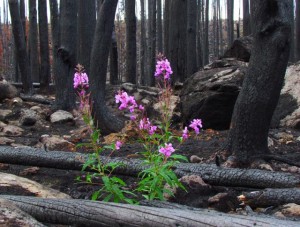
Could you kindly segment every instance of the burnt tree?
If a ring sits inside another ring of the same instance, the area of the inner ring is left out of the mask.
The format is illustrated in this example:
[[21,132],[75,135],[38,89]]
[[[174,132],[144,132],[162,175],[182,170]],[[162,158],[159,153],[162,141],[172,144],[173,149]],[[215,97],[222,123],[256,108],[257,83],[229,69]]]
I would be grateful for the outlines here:
[[71,0],[60,0],[60,45],[57,51],[58,54],[57,71],[55,75],[56,91],[55,108],[59,109],[68,110],[75,108],[75,94],[73,86],[73,81],[74,69],[77,63],[76,57],[77,29],[77,1]]
[[296,16],[296,61],[299,61],[300,59],[300,0],[296,0],[296,14],[295,12]]
[[9,6],[11,18],[12,26],[12,31],[16,48],[16,55],[20,70],[22,84],[23,84],[24,93],[27,94],[32,94],[33,90],[33,88],[31,76],[30,72],[28,54],[27,56],[25,37],[24,31],[21,20],[19,8],[18,4],[18,0],[9,0]]
[[247,36],[251,34],[251,28],[250,17],[249,0],[243,0],[243,36]]
[[251,10],[253,26],[254,44],[248,70],[245,77],[242,88],[235,105],[231,123],[231,128],[229,136],[229,145],[228,150],[233,156],[234,163],[241,165],[248,165],[253,159],[269,153],[267,140],[268,136],[268,132],[272,116],[278,101],[283,83],[286,69],[289,57],[290,44],[291,24],[289,16],[292,10],[292,0],[283,1],[275,0],[265,0],[261,1],[251,1]]
[[118,0],[105,0],[102,4],[99,12],[99,16],[97,20],[95,34],[93,43],[92,48],[90,70],[90,88],[93,101],[93,115],[95,118],[96,126],[102,130],[100,131],[104,134],[121,130],[124,124],[124,122],[112,113],[108,108],[105,103],[105,94],[106,78],[108,59],[109,52],[114,23],[114,19]]
[[49,91],[50,75],[50,70],[49,49],[49,44],[48,27],[47,6],[47,2],[44,0],[39,0],[38,3],[39,28],[40,49],[40,90],[47,93]]

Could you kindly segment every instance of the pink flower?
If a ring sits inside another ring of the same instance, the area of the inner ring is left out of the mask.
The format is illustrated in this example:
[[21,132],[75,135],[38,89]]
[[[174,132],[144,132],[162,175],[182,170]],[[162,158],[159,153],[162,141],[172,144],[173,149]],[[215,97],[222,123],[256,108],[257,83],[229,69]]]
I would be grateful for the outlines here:
[[74,89],[80,88],[83,89],[87,89],[89,86],[89,80],[87,74],[85,73],[76,72],[74,75],[73,83]]
[[139,105],[139,110],[143,111],[144,110],[144,106],[143,105]]
[[148,130],[151,125],[151,122],[150,124],[149,118],[144,118],[140,120],[139,127],[140,130]]
[[202,123],[201,119],[193,119],[190,124],[189,127],[193,129],[194,129],[194,130],[197,135],[199,134],[199,130],[203,127],[202,124]]
[[136,120],[136,116],[135,115],[131,115],[130,118],[130,120],[135,121]]
[[186,140],[187,138],[188,140],[189,134],[188,136],[188,131],[187,127],[185,127],[182,134],[182,138]]
[[150,126],[148,131],[149,135],[153,135],[157,129],[157,126]]
[[170,142],[169,144],[165,143],[165,147],[161,147],[159,150],[159,152],[166,156],[167,158],[171,156],[171,155],[175,150]]
[[134,108],[138,107],[137,106],[136,102],[133,96],[128,96],[127,92],[122,91],[118,91],[120,92],[116,95],[115,96],[116,103],[121,103],[120,107],[119,105],[119,110],[123,110],[128,108],[131,113],[134,112]]
[[118,150],[119,150],[122,145],[122,142],[120,141],[116,141],[115,145],[115,149]]
[[159,77],[159,76],[163,75],[166,80],[170,79],[170,76],[173,72],[171,68],[170,63],[167,59],[161,59],[163,60],[158,60],[156,66],[155,77]]

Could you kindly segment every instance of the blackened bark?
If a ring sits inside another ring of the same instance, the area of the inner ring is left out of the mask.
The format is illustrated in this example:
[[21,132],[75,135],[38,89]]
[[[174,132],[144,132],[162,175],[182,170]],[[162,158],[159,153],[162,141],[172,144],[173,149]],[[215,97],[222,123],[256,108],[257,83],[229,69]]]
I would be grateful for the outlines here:
[[227,0],[227,28],[228,42],[228,46],[229,48],[232,44],[234,40],[234,21],[233,17],[234,5],[234,0]]
[[52,73],[54,80],[55,84],[57,79],[58,80],[59,80],[58,69],[58,50],[60,41],[59,30],[59,22],[58,5],[57,0],[52,0],[48,3],[50,3],[51,25],[51,29],[52,43]]
[[247,36],[251,34],[251,28],[250,17],[249,0],[243,0],[243,36]]
[[110,51],[110,84],[115,85],[116,85],[119,83],[118,72],[118,53],[117,42],[115,30],[115,26],[112,33],[112,41]]
[[55,108],[65,110],[70,110],[75,108],[75,94],[73,84],[74,69],[77,63],[76,57],[77,29],[77,1],[71,0],[60,0],[60,46],[58,49],[58,65],[56,79],[56,91]]
[[90,71],[90,83],[91,93],[93,101],[93,108],[96,125],[101,129],[101,133],[105,134],[118,131],[122,129],[124,122],[111,112],[108,108],[105,103],[105,94],[106,78],[109,50],[111,42],[111,38],[114,24],[114,19],[118,0],[105,0],[100,8],[99,17],[97,21],[94,39],[92,49]]
[[33,82],[40,82],[39,69],[39,65],[38,46],[38,38],[37,19],[37,15],[36,0],[29,0],[29,49],[30,65],[30,69],[31,75]]
[[187,74],[186,72],[187,78],[196,72],[197,72],[197,62],[196,49],[197,51],[196,44],[196,35],[197,15],[197,1],[195,0],[188,0],[187,3],[187,53]]
[[[286,188],[299,187],[300,183],[300,177],[289,173],[277,172],[272,172],[264,170],[252,169],[222,168],[212,164],[179,163],[175,165],[174,170],[177,176],[180,177],[187,175],[199,175],[207,183],[211,185],[222,186],[242,187],[261,188]],[[23,165],[43,167],[72,170],[81,170],[83,164],[88,158],[88,154],[72,152],[55,151],[47,152],[41,150],[30,148],[17,148],[4,146],[0,146],[0,162],[3,163]],[[136,176],[148,166],[142,165],[142,161],[137,159],[117,158],[102,157],[100,162],[104,163],[115,162],[122,163],[122,167],[115,169],[113,173],[125,175]]]
[[21,78],[23,85],[24,93],[27,94],[32,94],[33,90],[32,82],[29,65],[29,61],[26,49],[25,35],[24,32],[20,16],[19,8],[18,4],[18,0],[9,0],[9,6],[11,17],[13,34],[17,53],[17,58],[20,70]]
[[296,57],[296,61],[299,61],[300,59],[300,0],[296,0],[296,55],[295,53]]
[[49,92],[50,74],[50,70],[49,49],[49,44],[48,27],[47,6],[47,1],[45,0],[39,0],[38,3],[39,26],[40,49],[40,63],[41,61],[40,68],[40,90],[45,93]]
[[274,226],[272,227],[289,226],[293,227],[299,226],[297,222],[264,217],[252,216],[244,216],[233,214],[226,214],[215,211],[209,211],[202,209],[196,209],[178,208],[172,209],[132,205],[95,201],[63,199],[49,199],[20,196],[1,195],[0,198],[7,200],[22,210],[35,218],[39,221],[48,223],[57,224],[81,226],[126,226],[130,227],[137,226],[154,226],[158,227],[173,226],[195,227],[218,226],[222,223],[222,226],[235,227],[242,226],[246,227],[255,226]]
[[208,38],[209,34],[209,14],[208,16],[209,11],[209,7],[210,1],[208,0],[206,0],[205,7],[205,20],[204,25],[205,23],[204,34],[203,52],[203,61],[204,65],[207,65],[209,62],[209,42]]
[[163,35],[164,41],[164,53],[167,58],[169,58],[169,31],[170,15],[170,1],[164,1],[164,33],[164,37]]
[[169,49],[170,55],[169,59],[172,67],[173,73],[172,77],[174,82],[178,81],[183,82],[186,77],[186,48],[187,42],[186,44],[187,28],[187,1],[183,0],[172,0],[170,4],[171,4],[170,14],[169,33]]
[[162,36],[163,38],[162,25],[162,2],[161,0],[157,0],[157,51],[158,53],[162,53],[163,51],[163,40]]
[[135,5],[135,1],[129,0],[125,0],[125,13],[126,33],[126,69],[125,78],[126,82],[130,82],[131,83],[136,84],[136,58],[137,60],[136,51],[136,24]]
[[197,44],[197,68],[202,68],[203,66],[203,53],[202,49],[203,31],[202,15],[203,13],[202,8],[203,0],[197,0],[197,27],[196,32],[197,40],[196,46]]
[[25,36],[25,41],[26,39],[26,24],[25,9],[25,0],[20,0],[20,15],[23,28]]
[[250,163],[253,156],[268,153],[267,139],[271,118],[277,104],[283,83],[289,56],[290,42],[290,35],[291,25],[289,16],[292,9],[292,0],[282,1],[273,1],[266,0],[262,1],[251,1],[251,10],[253,25],[254,44],[248,70],[245,77],[242,88],[235,105],[233,113],[229,138],[229,150],[237,159],[237,163],[241,165],[246,165]]
[[78,43],[77,47],[78,51],[78,62],[82,65],[83,65],[85,69],[88,74],[90,73],[90,59],[93,40],[96,23],[96,2],[93,0],[79,0],[78,11]]
[[140,46],[140,51],[139,55],[140,59],[140,78],[141,84],[145,84],[145,80],[146,70],[145,66],[146,58],[146,33],[145,14],[145,5],[144,0],[140,0],[141,10],[141,27]]
[[276,189],[271,189],[270,188],[260,191],[244,192],[244,193],[238,197],[240,201],[252,207],[253,208],[259,207],[263,207],[278,206],[290,203],[294,203],[299,204],[300,202],[300,189],[298,188]]

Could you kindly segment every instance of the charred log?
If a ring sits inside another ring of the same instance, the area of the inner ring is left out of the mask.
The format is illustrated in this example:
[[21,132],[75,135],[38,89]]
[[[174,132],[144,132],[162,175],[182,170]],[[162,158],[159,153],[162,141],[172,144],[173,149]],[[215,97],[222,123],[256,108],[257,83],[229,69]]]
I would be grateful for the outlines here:
[[[181,163],[174,166],[174,170],[178,177],[181,177],[187,175],[198,175],[207,183],[213,185],[257,188],[284,188],[299,187],[300,183],[300,177],[289,173],[273,172],[263,170],[253,169],[223,168],[215,166],[217,165],[203,164]],[[16,148],[4,146],[0,146],[0,162],[11,164],[25,165],[62,169],[77,170],[81,170],[83,164],[88,157],[88,155],[86,154],[56,151],[47,152],[43,150],[28,148]],[[118,162],[123,164],[121,168],[116,169],[115,173],[134,176],[147,167],[147,166],[142,165],[142,161],[137,159],[115,158],[101,157],[103,163],[110,162]]]

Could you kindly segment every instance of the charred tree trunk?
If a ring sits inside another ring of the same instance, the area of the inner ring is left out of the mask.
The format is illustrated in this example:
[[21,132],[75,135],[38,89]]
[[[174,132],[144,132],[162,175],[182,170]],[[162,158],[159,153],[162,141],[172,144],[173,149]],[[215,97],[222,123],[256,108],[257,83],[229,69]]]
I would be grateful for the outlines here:
[[111,42],[111,38],[113,30],[115,13],[118,1],[116,0],[105,0],[100,8],[99,17],[97,21],[94,39],[92,49],[91,59],[90,80],[90,85],[92,98],[94,102],[93,109],[95,118],[96,126],[98,126],[103,134],[114,132],[121,130],[123,126],[124,122],[119,118],[112,113],[108,108],[105,103],[105,94],[106,78],[109,50]]
[[112,41],[110,49],[110,84],[115,85],[116,85],[119,83],[118,72],[118,56],[117,39],[116,37],[115,26],[112,33]]
[[70,110],[75,108],[75,94],[73,86],[73,81],[74,69],[77,63],[76,57],[76,53],[77,33],[77,6],[76,1],[72,0],[60,0],[60,46],[58,49],[58,71],[56,75],[56,91],[55,108],[65,110]]
[[135,1],[129,0],[125,0],[125,14],[126,34],[126,71],[125,75],[126,81],[131,83],[136,84],[136,58],[137,60],[136,51],[136,24],[135,5]]
[[251,34],[251,28],[250,17],[250,13],[249,0],[243,0],[243,36],[247,36]]
[[265,0],[263,1],[251,1],[251,9],[252,19],[254,26],[254,44],[247,73],[244,80],[242,89],[239,95],[235,105],[231,123],[231,128],[229,138],[229,150],[236,159],[235,162],[240,165],[246,165],[252,162],[255,157],[269,152],[267,142],[268,132],[272,116],[278,101],[284,78],[289,56],[290,42],[290,33],[291,27],[289,15],[292,9],[292,0],[282,1],[273,1]]
[[141,41],[140,47],[140,51],[139,55],[140,59],[140,80],[141,84],[145,84],[145,79],[146,71],[145,67],[146,55],[146,32],[145,15],[145,7],[144,0],[140,0],[141,10],[141,30],[140,43]]
[[44,0],[39,0],[38,2],[39,28],[40,48],[40,57],[41,61],[40,76],[40,90],[45,93],[49,92],[50,76],[50,70],[49,49],[49,44],[48,27],[47,6],[47,2]]
[[[201,164],[182,163],[175,165],[174,170],[178,177],[181,177],[187,175],[199,175],[207,183],[212,185],[242,187],[263,188],[284,188],[299,187],[300,183],[300,178],[299,176],[286,173],[275,172],[253,169],[222,168],[215,165]],[[88,154],[55,151],[47,152],[30,148],[17,148],[0,146],[0,162],[10,164],[27,165],[60,169],[81,170],[83,164],[88,158]],[[102,163],[116,162],[120,162],[124,165],[113,172],[125,175],[137,176],[139,172],[140,172],[148,166],[142,165],[142,161],[137,159],[115,158],[101,157]]]
[[90,73],[90,59],[93,40],[96,23],[96,2],[93,0],[79,0],[78,4],[78,43],[77,47],[78,51],[78,63],[79,63],[84,66],[85,69],[88,74]]
[[202,49],[203,31],[202,14],[203,14],[202,8],[203,0],[198,0],[197,3],[197,27],[196,31],[197,45],[197,68],[202,68],[203,66],[203,53]]
[[39,65],[38,46],[38,38],[37,19],[37,15],[36,0],[29,0],[29,51],[30,65],[30,69],[31,75],[33,82],[40,82],[39,69]]
[[54,80],[55,84],[58,79],[59,81],[58,68],[58,50],[60,41],[59,30],[59,24],[58,5],[57,0],[52,0],[48,3],[50,3],[51,25],[51,29],[52,45],[52,73]]
[[296,0],[296,61],[299,61],[300,59],[300,0]]
[[162,53],[163,51],[163,38],[162,21],[162,2],[161,0],[157,0],[157,51],[158,53]]
[[234,8],[234,1],[232,0],[227,0],[227,26],[228,42],[228,49],[231,46],[234,40],[234,20],[233,16]]
[[9,7],[11,16],[12,26],[12,30],[17,53],[17,58],[20,70],[21,78],[23,85],[24,93],[27,94],[32,94],[33,90],[32,82],[29,65],[29,61],[26,49],[25,35],[20,16],[20,13],[18,4],[18,0],[9,0]]
[[270,226],[274,227],[278,226],[298,226],[298,222],[286,221],[278,219],[253,216],[242,216],[231,214],[226,214],[213,211],[209,211],[198,209],[194,211],[186,209],[170,209],[112,203],[81,200],[55,199],[47,199],[22,196],[6,196],[2,195],[1,198],[9,201],[22,210],[37,219],[38,221],[47,223],[68,225],[85,226],[153,226],[154,222],[156,227],[173,226],[188,226],[192,227],[219,226],[221,222],[223,226],[237,227],[238,226]]
[[188,0],[187,3],[187,71],[186,76],[188,77],[197,72],[197,62],[196,49],[197,51],[196,44],[196,31],[197,19],[196,21],[197,15],[197,1],[195,0]]
[[164,41],[164,53],[167,58],[169,58],[169,31],[170,15],[170,1],[164,1],[164,33],[164,37],[163,35]]
[[183,0],[172,0],[170,4],[171,4],[170,12],[169,35],[169,49],[170,55],[169,59],[172,67],[173,73],[172,78],[173,76],[173,82],[179,81],[182,82],[186,79],[186,50],[187,41],[186,43],[187,33],[187,1]]
[[204,34],[203,52],[203,61],[204,65],[207,65],[209,62],[209,38],[208,40],[209,32],[209,17],[208,15],[209,11],[209,7],[210,1],[208,0],[206,0],[205,7],[205,20],[204,25],[205,23]]

